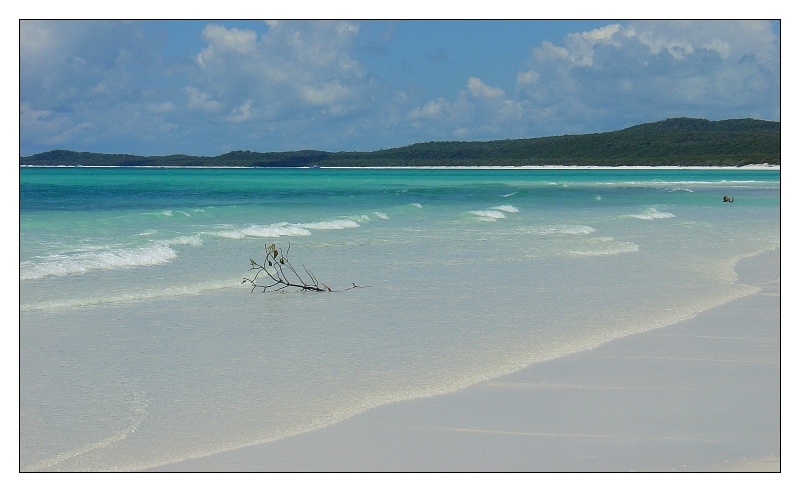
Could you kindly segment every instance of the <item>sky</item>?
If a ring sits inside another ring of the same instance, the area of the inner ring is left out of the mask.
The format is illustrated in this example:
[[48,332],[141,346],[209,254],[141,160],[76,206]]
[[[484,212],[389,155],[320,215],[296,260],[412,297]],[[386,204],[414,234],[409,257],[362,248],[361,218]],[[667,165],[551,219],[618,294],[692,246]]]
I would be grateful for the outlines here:
[[300,21],[162,20],[116,21],[80,20],[42,21],[19,21],[19,144],[22,157],[54,149],[142,155],[218,155],[235,150],[262,152],[302,150],[371,151],[431,141],[478,141],[603,132],[673,117],[721,119],[748,118],[780,121],[780,21],[605,20],[422,20]]

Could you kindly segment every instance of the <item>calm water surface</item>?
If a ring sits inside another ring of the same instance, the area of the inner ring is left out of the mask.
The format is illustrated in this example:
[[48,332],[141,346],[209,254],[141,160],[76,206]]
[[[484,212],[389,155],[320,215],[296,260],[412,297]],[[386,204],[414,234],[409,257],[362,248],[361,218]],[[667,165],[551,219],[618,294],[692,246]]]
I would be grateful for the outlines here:
[[[733,268],[739,259],[780,247],[780,172],[772,170],[566,170],[212,169],[24,168],[20,170],[20,461],[21,470],[133,470],[287,436],[335,422],[384,403],[450,391],[544,360],[596,346],[606,340],[669,324],[756,290],[738,283]],[[290,257],[339,293],[253,293],[240,281],[249,274],[250,259],[263,260],[265,243],[291,248]],[[734,204],[722,203],[722,195],[733,195]],[[369,287],[341,292],[353,283]]]

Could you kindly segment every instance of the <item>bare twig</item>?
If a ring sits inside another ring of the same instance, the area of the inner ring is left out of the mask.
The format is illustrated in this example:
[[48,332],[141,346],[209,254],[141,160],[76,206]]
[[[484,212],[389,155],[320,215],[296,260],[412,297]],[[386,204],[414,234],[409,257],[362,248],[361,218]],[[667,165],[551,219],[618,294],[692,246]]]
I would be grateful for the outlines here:
[[[272,244],[268,246],[265,243],[265,258],[263,262],[259,263],[250,258],[250,270],[255,272],[252,278],[244,278],[241,284],[250,283],[252,292],[259,288],[264,292],[268,291],[277,292],[289,288],[296,288],[302,291],[325,292],[334,292],[330,287],[320,281],[301,263],[307,278],[304,278],[290,262],[288,256],[291,245],[289,242],[286,252]],[[267,275],[272,283],[266,282],[262,284],[259,280],[261,274]],[[344,291],[363,287],[354,283]],[[284,268],[288,270],[297,281],[290,280]]]

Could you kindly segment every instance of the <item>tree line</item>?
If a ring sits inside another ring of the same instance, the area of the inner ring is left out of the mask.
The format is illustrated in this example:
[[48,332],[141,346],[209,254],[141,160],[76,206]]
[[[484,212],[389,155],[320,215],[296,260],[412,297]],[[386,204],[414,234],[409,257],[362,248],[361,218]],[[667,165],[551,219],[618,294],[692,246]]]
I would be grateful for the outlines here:
[[292,167],[320,166],[327,167],[464,166],[543,166],[547,165],[578,166],[590,165],[607,166],[643,165],[650,166],[698,165],[703,166],[735,166],[766,163],[780,165],[780,122],[749,119],[734,119],[718,121],[690,118],[671,118],[659,122],[636,125],[622,130],[601,133],[471,142],[451,141],[419,143],[403,147],[369,152],[329,152],[313,150],[268,152],[235,151],[213,157],[183,155],[155,156],[139,156],[123,154],[108,154],[55,150],[20,158],[20,166],[107,166]]

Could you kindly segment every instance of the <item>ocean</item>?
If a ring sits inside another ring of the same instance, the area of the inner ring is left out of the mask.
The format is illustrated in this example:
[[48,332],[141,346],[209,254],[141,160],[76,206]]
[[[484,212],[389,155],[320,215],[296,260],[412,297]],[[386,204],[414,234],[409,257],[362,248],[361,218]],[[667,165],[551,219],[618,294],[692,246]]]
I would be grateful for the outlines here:
[[[739,283],[733,268],[739,260],[780,247],[780,170],[770,169],[179,169],[157,168],[20,168],[20,471],[120,471],[137,470],[277,439],[325,426],[386,403],[450,392],[540,362],[598,346],[608,340],[672,324],[757,290]],[[304,277],[306,269],[335,292],[250,290],[251,259],[261,264],[271,243],[282,249]]]

